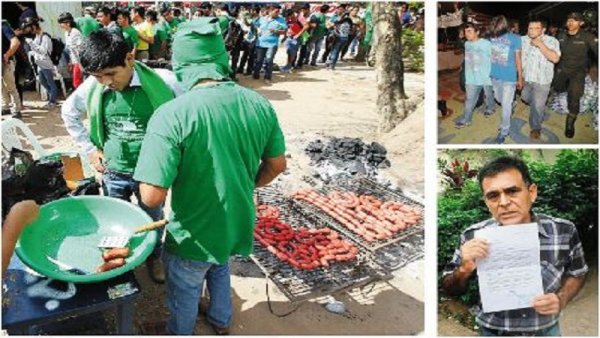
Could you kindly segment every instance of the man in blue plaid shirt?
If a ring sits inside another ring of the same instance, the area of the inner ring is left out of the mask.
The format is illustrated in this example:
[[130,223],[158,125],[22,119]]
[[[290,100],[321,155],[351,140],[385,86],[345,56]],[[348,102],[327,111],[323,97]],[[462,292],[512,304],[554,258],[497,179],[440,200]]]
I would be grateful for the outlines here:
[[474,238],[474,232],[483,228],[536,222],[538,224],[539,232],[541,270],[544,293],[531,300],[531,307],[522,309],[485,313],[480,310],[475,317],[483,336],[519,335],[560,336],[559,314],[582,287],[588,270],[585,260],[581,242],[575,226],[569,221],[540,214],[535,214],[531,211],[532,205],[537,197],[537,185],[532,182],[527,166],[521,159],[507,156],[497,158],[487,163],[480,171],[478,177],[484,200],[493,218],[470,226],[461,234],[459,247],[455,252],[452,260],[445,268],[442,279],[442,286],[449,295],[460,295],[466,291],[470,280],[475,277],[476,260],[487,257],[488,246],[485,240]]

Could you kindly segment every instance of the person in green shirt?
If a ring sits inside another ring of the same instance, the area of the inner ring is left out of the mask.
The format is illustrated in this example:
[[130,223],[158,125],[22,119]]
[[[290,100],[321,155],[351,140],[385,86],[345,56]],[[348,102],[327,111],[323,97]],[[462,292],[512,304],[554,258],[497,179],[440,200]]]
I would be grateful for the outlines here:
[[[157,108],[183,92],[181,87],[172,72],[165,69],[154,70],[135,60],[121,33],[114,30],[100,29],[84,40],[80,55],[80,64],[86,73],[91,75],[63,102],[61,114],[67,130],[79,148],[81,154],[86,155],[92,165],[102,176],[103,189],[104,195],[129,201],[135,194],[139,206],[155,220],[162,219],[162,205],[146,205],[141,200],[138,183],[133,179],[133,173],[136,165],[148,122]],[[147,262],[151,277],[157,282],[164,282],[164,274],[158,261],[156,252]],[[88,115],[90,127],[89,131],[83,126],[82,115],[86,113]]]
[[84,37],[88,37],[91,33],[101,28],[101,24],[95,19],[95,13],[93,8],[86,8],[84,11],[84,16],[76,18],[75,21],[76,26]]
[[153,27],[154,39],[149,48],[150,60],[157,60],[161,58],[165,58],[167,50],[168,32],[163,24],[158,22],[158,16],[157,12],[153,10],[148,10],[145,15],[146,21],[150,23]]
[[218,335],[226,333],[231,321],[232,311],[230,288],[229,257],[236,254],[248,255],[252,252],[255,209],[253,198],[254,189],[269,183],[286,168],[285,143],[274,109],[267,99],[254,91],[238,85],[229,78],[230,70],[227,54],[217,21],[212,17],[201,17],[180,26],[173,44],[173,65],[175,74],[187,92],[159,108],[150,120],[134,176],[140,183],[141,199],[147,205],[154,206],[163,204],[170,188],[172,213],[169,218],[163,256],[166,272],[167,303],[170,313],[166,328],[168,334],[192,334],[197,319],[199,299],[206,279],[211,302],[206,317]]
[[227,4],[223,4],[223,5],[215,9],[215,14],[219,21],[219,26],[221,30],[223,38],[224,37],[225,37],[227,33],[230,21],[234,20],[229,13]]
[[163,7],[160,12],[162,20],[161,21],[161,22],[167,31],[170,41],[177,30],[177,26],[178,26],[180,22],[179,19],[178,19],[173,16],[173,12],[171,8],[167,7]]
[[177,23],[175,24],[178,25],[186,21],[186,19],[185,15],[181,15],[182,13],[180,8],[173,8],[173,13],[174,19]]
[[124,38],[130,50],[134,57],[136,52],[136,47],[139,41],[138,34],[135,28],[130,25],[130,12],[126,9],[121,9],[117,14],[117,22],[120,28]]
[[311,15],[309,19],[310,23],[315,25],[315,27],[308,42],[307,53],[307,59],[310,59],[310,66],[317,66],[316,62],[322,46],[327,30],[326,24],[327,18],[326,14],[329,10],[330,6],[324,3],[320,8],[318,12]]

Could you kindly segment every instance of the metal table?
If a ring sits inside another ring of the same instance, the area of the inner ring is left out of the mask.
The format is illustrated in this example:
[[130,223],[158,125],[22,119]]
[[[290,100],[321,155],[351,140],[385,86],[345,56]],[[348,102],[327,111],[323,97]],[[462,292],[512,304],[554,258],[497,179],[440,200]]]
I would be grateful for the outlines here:
[[76,284],[54,280],[29,273],[20,261],[14,265],[13,262],[19,259],[15,256],[3,279],[2,306],[2,329],[15,334],[35,334],[35,327],[55,322],[60,319],[72,316],[79,316],[114,308],[116,312],[117,323],[116,334],[125,335],[133,335],[134,300],[139,296],[140,287],[132,271],[104,282],[88,284]]

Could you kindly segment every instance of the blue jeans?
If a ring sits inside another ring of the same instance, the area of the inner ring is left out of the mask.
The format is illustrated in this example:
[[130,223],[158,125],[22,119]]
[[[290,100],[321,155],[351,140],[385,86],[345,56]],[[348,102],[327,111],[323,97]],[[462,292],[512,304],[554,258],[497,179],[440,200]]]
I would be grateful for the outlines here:
[[[163,205],[153,208],[148,207],[142,202],[139,187],[139,182],[134,180],[132,174],[121,173],[107,170],[103,175],[102,179],[103,181],[103,190],[104,196],[107,196],[121,199],[126,201],[131,202],[131,196],[135,194],[138,201],[138,205],[155,221],[162,219],[164,217],[163,210]],[[158,243],[154,251],[154,255],[158,256],[160,253],[162,233],[165,230],[157,230],[159,239]]]
[[274,46],[275,47],[256,47],[256,56],[253,75],[255,78],[259,77],[260,72],[263,62],[265,65],[265,72],[264,79],[270,80],[272,78],[273,60],[277,51],[278,47]]
[[551,84],[541,84],[530,82],[525,82],[525,85],[521,93],[521,99],[530,106],[529,123],[532,130],[541,130],[547,100],[550,90]]
[[510,123],[512,111],[512,104],[514,100],[514,96],[516,88],[516,82],[509,82],[497,79],[492,79],[493,90],[496,101],[500,103],[502,108],[502,112],[500,128],[500,134],[506,137],[509,133]]
[[53,73],[53,69],[44,69],[38,68],[40,84],[45,88],[48,93],[49,101],[51,103],[57,103],[58,89],[54,80]]
[[192,335],[198,315],[198,305],[202,292],[205,278],[210,298],[207,319],[210,323],[219,327],[229,327],[232,317],[232,303],[230,290],[231,284],[229,267],[228,263],[221,265],[187,259],[180,258],[165,251],[163,257],[166,275],[166,284],[167,304],[170,314],[167,324],[167,330],[170,334],[183,335]]
[[466,92],[466,98],[464,112],[459,121],[463,123],[471,123],[474,110],[480,95],[482,88],[484,92],[485,104],[485,112],[493,112],[495,108],[495,103],[493,93],[493,89],[491,85],[475,85],[465,84]]
[[[320,37],[322,38],[315,39],[311,38],[308,42],[307,53],[306,58],[309,59],[311,64],[316,64],[317,58],[319,54],[321,49],[321,45],[322,45],[325,38],[326,37]],[[311,53],[312,51],[312,55],[311,57]]]
[[355,55],[356,53],[357,48],[360,42],[358,37],[355,37],[352,41],[350,45],[350,51],[352,55]]
[[286,49],[287,47],[287,55],[289,56],[293,56],[295,57],[299,49],[300,45],[299,41],[290,36],[286,39],[285,44]]
[[[557,323],[547,328],[541,330],[530,332],[526,332],[531,336],[561,336],[561,333],[559,323]],[[506,331],[494,330],[486,328],[483,326],[480,327],[480,336],[508,336],[512,334]]]
[[331,68],[334,69],[339,57],[340,52],[342,48],[347,41],[348,37],[337,37],[332,48],[331,54],[330,54],[328,59],[327,62],[328,65],[331,65]]

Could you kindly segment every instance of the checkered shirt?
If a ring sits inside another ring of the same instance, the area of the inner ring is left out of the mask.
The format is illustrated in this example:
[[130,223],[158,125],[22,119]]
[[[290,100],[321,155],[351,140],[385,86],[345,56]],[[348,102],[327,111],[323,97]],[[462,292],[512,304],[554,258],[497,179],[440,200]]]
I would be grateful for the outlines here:
[[[534,222],[538,223],[540,246],[540,259],[543,284],[545,293],[555,293],[560,289],[562,280],[568,276],[578,277],[583,276],[589,271],[585,260],[581,242],[577,230],[572,222],[539,214],[534,216]],[[476,316],[476,322],[480,325],[489,329],[516,332],[527,332],[540,330],[550,327],[559,321],[559,315],[538,315],[532,307],[514,310],[485,313],[480,309]],[[465,242],[474,238],[475,231],[488,227],[502,226],[495,220],[490,219],[470,226],[461,234],[459,248],[455,251],[451,262],[446,265],[443,276],[453,273],[461,265],[460,248]],[[472,276],[477,276],[474,271]]]

